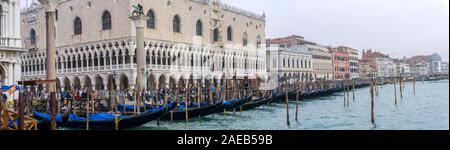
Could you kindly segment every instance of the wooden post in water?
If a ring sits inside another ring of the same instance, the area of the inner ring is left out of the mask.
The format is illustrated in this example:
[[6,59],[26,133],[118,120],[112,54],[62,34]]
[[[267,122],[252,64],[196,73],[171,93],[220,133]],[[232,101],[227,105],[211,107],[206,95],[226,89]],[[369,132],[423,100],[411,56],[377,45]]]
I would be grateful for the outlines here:
[[295,119],[298,123],[299,111],[299,109],[300,97],[302,93],[301,93],[303,89],[303,83],[300,84],[299,82],[299,91],[297,91],[296,104],[296,115]]
[[375,111],[374,113],[375,109],[374,111],[375,107],[374,109],[375,105],[375,101],[374,88],[374,84],[377,83],[373,80],[375,79],[372,79],[371,90],[371,122],[375,129],[376,126],[375,121]]
[[188,115],[188,110],[189,106],[188,103],[188,99],[190,94],[188,93],[190,93],[189,89],[189,85],[188,80],[185,86],[186,95],[185,104],[185,115],[186,125],[188,122],[188,118],[189,120]]
[[395,101],[395,105],[397,105],[397,95],[396,84],[396,80],[394,76],[394,85],[393,83],[394,87],[394,91]]
[[197,90],[198,94],[197,95],[198,99],[197,97],[198,101],[197,99],[198,104],[198,108],[202,107],[201,106],[200,102],[201,103],[202,94],[200,86],[201,83],[197,83]]
[[[19,95],[18,105],[19,107],[18,111],[19,119],[19,130],[24,130],[24,117],[25,119],[24,108],[25,107],[24,104],[25,94],[21,91]],[[0,113],[1,115],[1,111]]]
[[400,82],[400,97],[403,98],[403,82],[401,74],[400,76],[400,80],[399,78]]
[[86,130],[89,130],[89,114],[90,108],[89,110],[90,105],[89,107],[90,103],[90,94],[88,91],[87,95],[86,104]]
[[355,82],[353,82],[352,92],[353,100],[354,102],[355,100]]
[[413,79],[413,92],[415,97],[416,93],[416,89],[415,91],[416,87],[415,89],[416,81],[414,77]]
[[344,108],[347,106],[346,101],[347,103],[346,96],[346,89],[345,82],[343,82],[344,94]]
[[[118,102],[116,97],[113,99],[115,100],[114,103],[115,101],[114,107],[115,113],[114,111],[115,117],[115,130],[119,130],[119,124],[118,126],[119,122],[117,114],[118,115],[117,107],[118,108],[117,104]],[[111,100],[110,103],[112,102]],[[110,105],[112,106],[111,103]],[[110,98],[112,98],[111,96]]]
[[286,82],[285,89],[286,89],[285,94],[286,92],[285,99],[286,107],[286,111],[287,125],[290,126],[289,115],[289,103],[288,105],[289,99],[287,98],[289,98],[288,94],[289,94],[288,84],[287,80],[286,80],[285,84]]
[[349,103],[350,95],[349,96],[350,89],[350,85],[348,85],[347,88],[347,107],[349,107]]

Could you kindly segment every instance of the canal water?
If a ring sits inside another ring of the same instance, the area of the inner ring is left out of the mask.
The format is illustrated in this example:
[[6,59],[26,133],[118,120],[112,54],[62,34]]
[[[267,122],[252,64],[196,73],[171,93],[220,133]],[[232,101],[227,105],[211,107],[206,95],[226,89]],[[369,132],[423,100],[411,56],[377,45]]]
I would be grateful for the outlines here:
[[324,97],[302,101],[299,107],[299,122],[295,121],[296,104],[294,100],[289,103],[289,108],[290,126],[287,126],[286,119],[286,108],[284,103],[274,104],[263,106],[257,109],[243,112],[232,112],[213,114],[215,115],[199,118],[190,118],[188,125],[183,121],[179,121],[171,123],[167,121],[161,121],[159,127],[155,120],[133,130],[370,130],[374,129],[379,130],[449,130],[449,80],[444,80],[440,81],[416,82],[416,95],[413,94],[413,83],[405,83],[405,89],[403,98],[400,98],[400,93],[397,84],[398,104],[395,106],[394,91],[394,85],[388,85],[380,86],[378,94],[376,97],[376,128],[371,124],[370,99],[370,93],[369,88],[356,89],[354,102],[350,91],[350,106],[347,108],[344,107],[343,93],[337,93],[328,97]]

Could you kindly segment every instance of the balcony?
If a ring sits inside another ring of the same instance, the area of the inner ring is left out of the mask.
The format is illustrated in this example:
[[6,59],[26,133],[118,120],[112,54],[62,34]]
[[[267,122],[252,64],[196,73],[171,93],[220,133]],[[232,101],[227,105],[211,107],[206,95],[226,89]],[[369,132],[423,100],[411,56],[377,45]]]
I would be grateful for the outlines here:
[[10,50],[21,51],[25,51],[21,49],[21,39],[15,38],[10,38],[0,37],[0,49],[3,50]]

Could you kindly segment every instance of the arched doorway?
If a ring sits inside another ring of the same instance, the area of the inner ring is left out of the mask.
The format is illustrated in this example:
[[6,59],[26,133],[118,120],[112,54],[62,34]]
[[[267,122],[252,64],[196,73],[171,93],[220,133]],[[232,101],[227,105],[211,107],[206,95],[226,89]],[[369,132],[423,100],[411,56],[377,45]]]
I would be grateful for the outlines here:
[[81,81],[79,77],[75,77],[73,83],[73,88],[76,89],[81,89]]
[[120,78],[120,90],[123,91],[129,89],[129,81],[127,76],[126,75],[122,75]]
[[172,77],[171,76],[169,84],[170,82],[170,85],[169,85],[171,89],[172,89],[176,88],[176,79],[175,79]]
[[111,90],[115,90],[116,86],[117,87],[115,78],[111,75],[110,74],[109,79],[107,85],[108,83],[108,89]]
[[92,82],[89,76],[87,76],[86,75],[84,84],[87,90],[90,91],[93,89],[92,84]]
[[3,67],[1,65],[0,67],[0,85],[5,85],[6,83],[6,72],[5,72]]
[[95,83],[95,89],[98,90],[104,90],[105,88],[103,82],[103,78],[101,76],[97,76],[95,77],[95,81],[96,85]]
[[147,83],[147,87],[151,90],[157,89],[156,88],[156,79],[154,75],[152,73],[148,78]]
[[177,87],[181,88],[185,88],[186,84],[185,86],[186,83],[184,78],[182,77],[180,77],[178,84],[179,86]]
[[59,93],[61,92],[61,83],[59,79],[57,77],[56,81],[56,85],[57,89],[56,88],[58,94]]
[[65,79],[64,77],[64,91],[71,91],[71,85],[70,80],[67,76]]
[[166,88],[166,77],[163,75],[161,75],[159,79],[159,88],[161,89]]

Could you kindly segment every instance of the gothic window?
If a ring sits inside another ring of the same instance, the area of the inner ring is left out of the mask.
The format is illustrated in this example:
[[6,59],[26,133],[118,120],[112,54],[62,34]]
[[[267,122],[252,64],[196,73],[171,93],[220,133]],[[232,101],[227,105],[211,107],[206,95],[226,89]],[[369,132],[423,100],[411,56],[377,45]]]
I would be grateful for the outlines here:
[[94,66],[99,66],[98,61],[98,56],[96,52],[94,55],[94,61],[93,59],[94,63]]
[[82,22],[80,18],[78,17],[76,17],[74,21],[74,33],[75,35],[79,35],[82,34]]
[[180,28],[181,24],[180,17],[177,15],[175,15],[173,19],[173,32],[181,33],[179,32],[181,32]]
[[31,29],[30,34],[30,44],[34,45],[35,43],[36,45],[36,33],[34,29]]
[[131,62],[130,51],[129,53],[128,48],[125,53],[125,64],[130,64]]
[[198,36],[202,36],[203,34],[203,25],[201,21],[202,20],[198,20],[196,24],[196,35]]
[[112,27],[112,22],[111,15],[109,11],[105,11],[102,16],[102,30],[110,30]]
[[58,10],[56,8],[55,13],[55,20],[58,21]]
[[261,37],[259,34],[256,40],[257,41],[256,44],[257,48],[261,48],[261,43],[262,45],[261,41]]
[[78,67],[79,68],[83,67],[82,66],[82,60],[81,56],[80,56],[77,61]]
[[152,55],[151,60],[152,64],[156,64],[156,57],[155,52],[152,52]]
[[83,58],[83,67],[87,67],[87,66],[88,60],[87,62],[88,59],[86,55],[87,54],[84,54],[82,60]]
[[150,58],[151,60],[150,56],[149,51],[147,51],[146,54],[146,64],[150,64]]
[[155,15],[153,11],[154,10],[150,10],[147,12],[147,16],[150,18],[147,20],[147,28],[155,29]]
[[117,57],[115,51],[112,51],[111,57],[112,59],[112,65],[116,65],[117,63],[117,58],[116,60]]
[[233,31],[231,26],[229,26],[227,30],[227,39],[228,41],[232,41],[233,39]]
[[106,65],[104,64],[104,60],[105,60],[103,56],[103,52],[101,52],[99,58],[100,56],[100,64],[98,65],[102,66]]
[[213,37],[213,41],[215,42],[219,41],[220,36],[219,31],[217,28],[215,30],[214,28]]
[[243,38],[242,41],[243,46],[247,46],[248,44],[248,36],[247,32],[244,32]]

